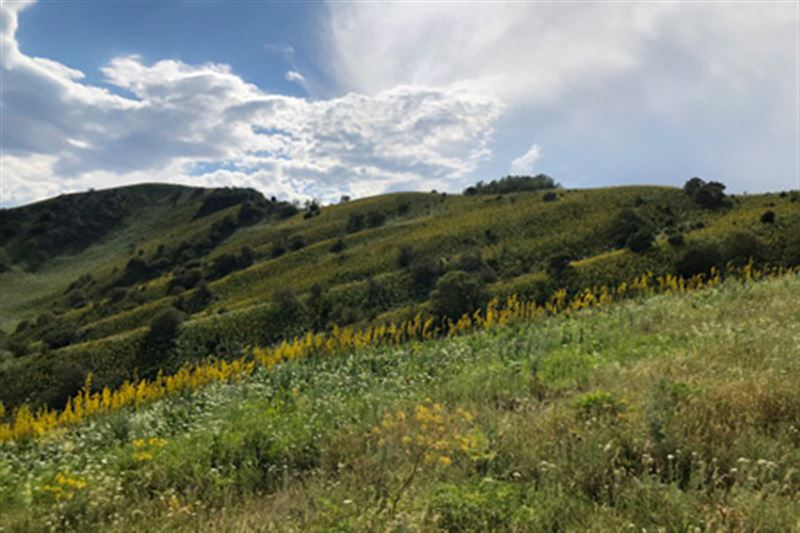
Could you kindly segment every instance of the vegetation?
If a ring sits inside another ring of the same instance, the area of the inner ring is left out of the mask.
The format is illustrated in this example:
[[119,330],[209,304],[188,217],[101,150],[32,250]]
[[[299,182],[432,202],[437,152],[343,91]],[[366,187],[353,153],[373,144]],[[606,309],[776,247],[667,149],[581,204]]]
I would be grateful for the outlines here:
[[[539,174],[533,177],[529,176],[507,176],[498,180],[493,180],[489,183],[479,182],[474,186],[468,187],[464,192],[465,195],[494,194],[505,194],[519,192],[545,190],[558,188],[559,186],[551,177],[544,174]],[[546,192],[544,200],[549,202],[557,198],[550,196]]]
[[[513,294],[543,304],[556,289],[565,288],[569,297],[588,286],[615,286],[642,273],[692,275],[754,259],[756,265],[797,265],[800,261],[800,212],[794,194],[737,197],[726,209],[705,209],[680,189],[633,187],[576,191],[554,190],[467,196],[414,193],[391,194],[322,207],[312,201],[301,214],[296,206],[245,191],[146,185],[88,194],[93,202],[107,194],[126,206],[121,221],[101,236],[85,237],[88,246],[53,255],[43,248],[45,258],[34,271],[12,251],[16,235],[1,250],[8,267],[0,276],[4,298],[0,342],[0,400],[10,409],[26,403],[34,410],[75,387],[91,371],[95,386],[114,388],[161,368],[173,370],[213,355],[230,361],[242,355],[246,346],[274,344],[304,331],[329,332],[347,325],[359,328],[437,314],[433,297],[440,278],[463,270],[490,296],[504,299]],[[153,362],[142,354],[148,329],[156,317],[172,308],[186,315],[169,352],[152,352]],[[39,204],[5,211],[24,228],[32,226],[41,208]],[[283,320],[278,294],[288,288],[300,307],[293,320]],[[64,364],[83,377],[62,380]],[[760,222],[766,207],[776,214],[773,223]],[[557,191],[557,202],[544,197]]]
[[231,371],[220,361],[217,367],[229,375],[191,394],[175,394],[154,402],[139,402],[39,439],[0,444],[0,517],[7,531],[70,530],[248,530],[257,528],[303,530],[553,530],[686,529],[791,531],[796,525],[800,488],[796,432],[800,419],[800,371],[792,354],[800,334],[796,297],[800,284],[797,272],[756,282],[748,269],[742,279],[699,284],[691,291],[676,278],[639,280],[634,290],[653,296],[612,305],[556,304],[571,313],[516,319],[499,308],[461,335],[444,339],[335,348],[325,357],[271,357],[272,365]]

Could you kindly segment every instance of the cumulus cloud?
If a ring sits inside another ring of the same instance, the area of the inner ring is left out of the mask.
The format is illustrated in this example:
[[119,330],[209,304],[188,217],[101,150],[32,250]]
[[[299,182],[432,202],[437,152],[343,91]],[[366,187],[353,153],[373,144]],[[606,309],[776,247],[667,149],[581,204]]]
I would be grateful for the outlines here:
[[535,136],[548,146],[548,162],[573,173],[573,184],[592,174],[596,184],[621,176],[628,182],[650,176],[673,176],[674,181],[687,178],[682,172],[703,172],[724,180],[736,190],[786,187],[794,184],[796,147],[797,11],[792,3],[768,2],[732,3],[707,2],[621,3],[477,3],[470,4],[338,3],[329,4],[328,62],[331,74],[347,89],[369,94],[400,84],[426,84],[461,88],[496,97],[508,106],[506,126],[516,128],[505,139]]
[[[170,59],[147,64],[138,56],[116,57],[101,69],[108,84],[124,91],[119,94],[84,83],[82,73],[51,60],[26,56],[15,40],[20,4],[2,4],[3,85],[0,97],[3,107],[2,201],[6,204],[26,202],[59,192],[143,181],[167,181],[192,184],[253,186],[269,194],[306,198],[336,199],[342,194],[373,194],[397,187],[412,187],[423,179],[444,185],[463,178],[488,156],[493,123],[503,107],[495,98],[455,87],[397,86],[369,95],[350,93],[330,100],[311,100],[267,93],[240,78],[225,64],[190,65]],[[295,81],[303,81],[299,73],[289,73]]]
[[520,175],[532,175],[534,172],[535,165],[541,157],[541,147],[537,144],[533,144],[526,153],[514,159],[511,164],[510,169],[511,174]]

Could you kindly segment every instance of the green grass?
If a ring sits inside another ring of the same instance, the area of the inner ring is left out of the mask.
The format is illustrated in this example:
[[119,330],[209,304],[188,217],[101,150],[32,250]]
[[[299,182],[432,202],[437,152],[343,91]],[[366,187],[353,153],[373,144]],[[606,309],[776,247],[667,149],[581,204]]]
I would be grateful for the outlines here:
[[[299,361],[261,371],[242,383],[213,385],[197,393],[98,418],[79,427],[32,442],[0,447],[0,522],[7,531],[72,530],[126,530],[323,531],[406,529],[463,531],[692,530],[791,531],[800,526],[800,312],[800,277],[794,275],[746,286],[730,280],[720,288],[682,296],[664,296],[524,325],[513,325],[463,337]],[[441,420],[414,416],[420,405],[435,413],[439,403]],[[61,497],[44,486],[61,487]],[[420,460],[424,451],[432,453],[431,461]]]

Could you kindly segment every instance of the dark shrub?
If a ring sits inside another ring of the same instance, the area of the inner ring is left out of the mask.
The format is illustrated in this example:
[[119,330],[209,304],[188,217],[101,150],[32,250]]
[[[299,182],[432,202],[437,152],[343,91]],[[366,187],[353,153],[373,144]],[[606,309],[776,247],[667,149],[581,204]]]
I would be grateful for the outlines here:
[[275,242],[272,246],[270,252],[270,257],[275,258],[280,257],[286,253],[286,248],[280,243]]
[[180,332],[180,328],[185,316],[182,312],[171,307],[157,314],[150,323],[148,331],[143,340],[140,352],[140,362],[146,375],[153,372],[147,372],[160,365],[172,355],[174,351],[175,342]]
[[7,345],[8,350],[16,357],[21,357],[30,353],[30,348],[29,344],[25,341],[21,339],[11,339]]
[[231,254],[223,254],[214,259],[210,279],[218,279],[227,275],[237,269],[238,265],[238,261],[237,257]]
[[42,394],[42,402],[50,408],[61,409],[66,405],[68,399],[73,397],[82,389],[88,371],[78,363],[70,361],[64,361],[56,364],[53,369],[53,376],[56,382]]
[[279,311],[280,319],[284,333],[292,330],[300,330],[304,329],[304,319],[306,311],[303,305],[298,299],[294,290],[290,287],[284,287],[275,292],[274,299],[276,305]]
[[247,189],[225,188],[223,189],[214,189],[206,196],[198,212],[194,215],[194,219],[198,219],[204,217],[221,210],[239,204],[263,201],[263,196],[258,192],[253,189]]
[[655,238],[655,233],[649,228],[642,228],[631,236],[626,243],[627,248],[636,253],[642,253],[652,248]]
[[486,264],[478,273],[479,278],[485,283],[490,284],[496,282],[498,279],[498,275],[494,268]]
[[653,231],[653,226],[651,222],[640,215],[635,211],[631,209],[624,209],[615,217],[611,224],[609,231],[609,237],[616,247],[621,248],[627,246],[629,239],[641,231]]
[[465,195],[486,194],[501,194],[517,192],[542,190],[559,188],[559,186],[551,177],[544,174],[540,174],[534,177],[528,176],[507,176],[498,180],[494,180],[487,184],[482,181],[464,191]]
[[718,247],[712,244],[706,244],[701,243],[690,245],[677,262],[676,265],[676,270],[679,275],[687,278],[697,274],[708,273],[713,266],[720,267],[723,263],[723,259],[722,254]]
[[399,250],[397,260],[397,264],[400,268],[404,268],[408,267],[412,263],[415,258],[416,254],[411,246],[401,246]]
[[669,236],[668,241],[669,245],[674,247],[678,247],[683,246],[685,242],[685,237],[681,234],[677,233]]
[[545,202],[551,202],[556,201],[559,199],[558,194],[552,191],[548,192],[547,192],[542,196],[542,200]]
[[87,298],[86,294],[83,290],[79,289],[70,293],[67,299],[67,302],[70,307],[77,309],[84,307],[87,303]]
[[346,230],[348,233],[352,233],[357,232],[365,228],[365,217],[363,214],[351,213],[348,218],[347,223]]
[[[166,292],[171,293],[173,289],[178,286],[188,289],[194,288],[202,279],[202,275],[199,269],[188,269],[190,270],[180,271],[174,274],[168,283]],[[215,272],[219,269],[224,270],[222,256],[215,261]],[[233,263],[235,266],[235,258],[233,258]],[[224,275],[231,270],[226,270]],[[227,257],[232,258],[232,256]]]
[[728,204],[724,193],[725,185],[719,182],[709,182],[697,190],[693,196],[696,203],[702,207],[708,209],[714,209],[726,206]]
[[51,349],[58,349],[72,344],[76,338],[76,334],[75,329],[67,325],[59,325],[44,336],[44,343]]
[[330,248],[330,252],[335,253],[339,253],[343,252],[345,248],[345,244],[343,240],[342,239],[338,239]]
[[383,309],[388,308],[391,304],[389,292],[383,284],[371,277],[369,277],[367,281],[367,306],[371,308],[376,308]]
[[480,271],[487,266],[480,252],[477,251],[464,254],[459,257],[458,264],[458,269],[468,272],[475,273]]
[[547,274],[553,279],[557,281],[561,280],[567,276],[568,274],[572,272],[572,268],[570,264],[572,257],[568,254],[559,254],[549,258],[547,266]]
[[440,267],[434,260],[427,258],[420,258],[412,263],[410,267],[410,272],[412,284],[412,291],[415,296],[424,298],[428,295],[435,285],[441,273]]
[[756,264],[764,261],[766,254],[765,247],[758,237],[751,233],[739,231],[728,235],[723,242],[722,249],[723,262],[729,262],[736,266],[742,266],[748,263],[751,258]]
[[325,293],[325,288],[318,283],[311,287],[306,303],[308,320],[310,327],[315,330],[321,330],[326,327],[331,317],[331,305]]
[[238,212],[236,221],[238,226],[245,226],[252,225],[263,219],[266,215],[266,210],[261,207],[248,202],[242,205]]
[[305,238],[301,235],[295,235],[291,240],[289,244],[291,251],[297,251],[307,246],[307,242]]
[[683,189],[687,195],[694,198],[694,195],[701,187],[705,185],[705,181],[698,177],[693,177],[687,181],[684,185]]
[[483,306],[488,300],[488,295],[484,287],[484,283],[476,276],[463,271],[452,271],[447,273],[439,279],[431,296],[431,300],[434,312],[440,316],[457,319],[466,313],[471,313]]
[[382,226],[386,220],[386,216],[382,213],[378,211],[372,211],[367,214],[367,224],[370,228],[374,228]]
[[280,220],[289,218],[295,215],[299,212],[298,208],[294,205],[289,203],[285,203],[278,209],[277,214]]
[[760,218],[761,222],[767,224],[771,224],[775,222],[776,215],[774,211],[770,210],[768,210],[762,214]]

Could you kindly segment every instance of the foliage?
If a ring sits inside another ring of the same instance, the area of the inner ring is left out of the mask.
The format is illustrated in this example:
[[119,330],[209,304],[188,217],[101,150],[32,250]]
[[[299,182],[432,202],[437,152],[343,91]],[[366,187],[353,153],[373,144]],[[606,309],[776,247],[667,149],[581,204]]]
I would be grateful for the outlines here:
[[464,192],[465,195],[477,195],[486,194],[488,195],[541,190],[558,188],[559,186],[551,177],[544,174],[539,174],[535,176],[507,176],[498,180],[492,180],[490,183],[478,182],[475,186],[467,188]]
[[436,287],[431,296],[432,307],[436,315],[456,319],[464,314],[482,307],[488,299],[488,294],[485,289],[483,281],[478,276],[459,270],[446,273],[437,281]]

